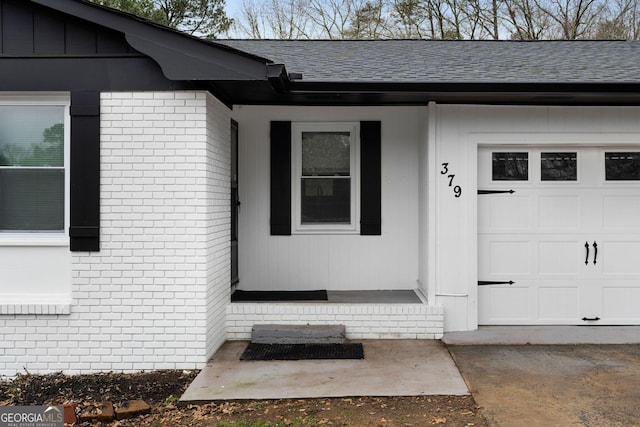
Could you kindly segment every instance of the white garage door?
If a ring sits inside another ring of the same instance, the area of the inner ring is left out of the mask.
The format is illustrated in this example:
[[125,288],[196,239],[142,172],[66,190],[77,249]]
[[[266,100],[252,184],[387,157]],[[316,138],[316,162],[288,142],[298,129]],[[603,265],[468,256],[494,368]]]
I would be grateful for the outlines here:
[[[640,149],[589,147],[582,148],[550,147],[539,148],[487,147],[479,150],[478,240],[479,266],[479,324],[582,324],[595,325],[640,324]],[[511,194],[500,191],[515,190]]]

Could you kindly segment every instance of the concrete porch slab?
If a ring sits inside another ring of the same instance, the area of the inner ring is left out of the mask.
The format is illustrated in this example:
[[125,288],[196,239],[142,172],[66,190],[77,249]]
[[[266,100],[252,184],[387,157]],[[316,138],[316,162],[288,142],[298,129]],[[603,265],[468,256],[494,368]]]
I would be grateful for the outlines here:
[[476,331],[460,332],[446,332],[442,340],[446,345],[524,345],[528,344],[543,345],[567,345],[590,344],[640,344],[640,326],[481,326]]
[[363,343],[365,356],[364,360],[247,361],[240,361],[239,357],[248,343],[244,341],[229,341],[224,344],[195,379],[180,399],[180,403],[198,403],[219,400],[307,398],[362,396],[464,395],[469,393],[465,383],[448,352],[438,340],[358,340]]

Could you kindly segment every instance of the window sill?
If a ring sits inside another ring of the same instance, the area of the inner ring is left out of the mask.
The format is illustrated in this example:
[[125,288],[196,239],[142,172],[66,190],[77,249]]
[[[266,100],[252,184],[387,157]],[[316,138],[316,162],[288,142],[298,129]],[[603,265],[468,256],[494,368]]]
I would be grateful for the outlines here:
[[303,230],[298,229],[298,230],[291,231],[293,235],[360,235],[360,231],[351,229],[347,230],[325,229],[301,229]]
[[21,246],[60,247],[69,246],[70,242],[68,236],[62,235],[55,235],[53,236],[40,234],[36,235],[24,234],[6,234],[0,233],[0,247],[5,246]]
[[71,314],[71,301],[68,295],[38,295],[38,298],[31,298],[27,296],[23,296],[19,298],[15,296],[2,296],[3,303],[0,304],[0,315],[66,315]]

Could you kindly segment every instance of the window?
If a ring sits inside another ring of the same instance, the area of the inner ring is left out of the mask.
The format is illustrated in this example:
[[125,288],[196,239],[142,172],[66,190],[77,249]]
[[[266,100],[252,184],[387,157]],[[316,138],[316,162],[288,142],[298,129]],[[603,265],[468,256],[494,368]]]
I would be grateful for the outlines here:
[[358,125],[351,123],[314,124],[300,123],[293,126],[293,135],[292,192],[294,199],[292,206],[296,232],[356,232],[358,228],[357,217],[358,219],[358,150],[359,146]]
[[528,152],[494,152],[492,155],[492,179],[495,181],[526,181],[529,179],[528,174]]
[[577,181],[577,152],[541,152],[541,181]]
[[605,176],[607,181],[614,181],[627,180],[631,181],[640,180],[640,152],[605,152]]
[[0,235],[11,233],[46,233],[51,234],[64,233],[67,222],[67,183],[66,173],[68,157],[66,153],[68,145],[68,100],[51,97],[17,97],[12,99],[0,98]]

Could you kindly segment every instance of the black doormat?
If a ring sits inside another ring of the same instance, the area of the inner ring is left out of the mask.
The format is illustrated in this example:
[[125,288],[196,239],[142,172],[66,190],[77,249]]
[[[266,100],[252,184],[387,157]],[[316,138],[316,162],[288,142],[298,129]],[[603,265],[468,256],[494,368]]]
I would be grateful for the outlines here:
[[361,343],[329,344],[264,344],[250,343],[240,357],[240,360],[265,361],[274,360],[300,360],[323,359],[364,359],[363,347]]
[[250,291],[236,290],[231,296],[231,302],[244,302],[285,301],[327,301],[327,290],[301,291]]

